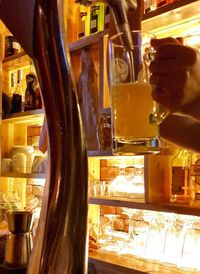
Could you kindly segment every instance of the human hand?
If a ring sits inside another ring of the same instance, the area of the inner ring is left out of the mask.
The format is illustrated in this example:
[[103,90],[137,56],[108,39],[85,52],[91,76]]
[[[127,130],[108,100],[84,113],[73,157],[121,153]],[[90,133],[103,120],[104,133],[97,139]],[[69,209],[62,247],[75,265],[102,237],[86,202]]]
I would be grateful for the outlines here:
[[190,47],[182,45],[177,39],[171,38],[165,38],[163,39],[152,39],[151,43],[152,47],[156,50],[155,59],[151,62],[150,67],[150,71],[152,74],[150,78],[150,82],[153,88],[152,92],[152,96],[155,101],[164,106],[171,112],[182,112],[180,113],[196,116],[197,112],[200,118],[200,53],[196,50]]

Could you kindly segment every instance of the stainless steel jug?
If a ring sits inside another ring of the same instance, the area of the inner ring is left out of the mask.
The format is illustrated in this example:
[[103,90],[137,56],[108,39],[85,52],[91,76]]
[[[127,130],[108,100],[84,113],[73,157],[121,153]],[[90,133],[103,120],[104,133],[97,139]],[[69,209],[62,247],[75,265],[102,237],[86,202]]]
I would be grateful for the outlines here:
[[27,265],[30,255],[32,247],[32,236],[31,232],[32,220],[32,216],[33,216],[32,212],[26,211],[8,211],[7,214],[7,219],[8,223],[9,233],[6,244],[5,259],[5,264],[14,267],[23,266]]

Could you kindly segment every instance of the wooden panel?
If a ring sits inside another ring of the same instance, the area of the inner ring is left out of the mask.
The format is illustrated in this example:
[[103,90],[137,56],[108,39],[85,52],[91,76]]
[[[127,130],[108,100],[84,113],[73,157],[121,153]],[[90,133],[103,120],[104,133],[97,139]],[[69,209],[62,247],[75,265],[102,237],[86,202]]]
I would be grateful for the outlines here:
[[149,156],[145,156],[144,161],[145,159],[144,166],[144,171],[145,191],[145,201],[148,202],[169,202],[170,197],[171,185],[171,156],[165,155],[147,155]]

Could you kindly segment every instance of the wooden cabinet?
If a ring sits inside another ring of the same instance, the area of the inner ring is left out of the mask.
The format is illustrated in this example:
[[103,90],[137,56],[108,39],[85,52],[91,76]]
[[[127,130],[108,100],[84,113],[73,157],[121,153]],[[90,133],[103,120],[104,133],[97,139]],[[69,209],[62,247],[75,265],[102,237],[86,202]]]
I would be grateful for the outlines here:
[[[31,148],[31,154],[32,154],[30,162],[33,162],[34,153],[35,153],[33,146],[37,147],[41,128],[44,117],[44,111],[41,109],[10,114],[6,113],[10,107],[12,94],[11,91],[11,73],[16,73],[20,68],[23,72],[22,82],[24,90],[26,86],[25,79],[25,75],[30,72],[31,59],[28,57],[22,49],[18,54],[4,58],[4,46],[5,36],[9,34],[8,31],[2,23],[0,23],[0,37],[1,42],[0,55],[2,60],[1,67],[1,96],[2,105],[1,103],[1,110],[4,115],[1,119],[1,165],[0,188],[0,192],[5,194],[5,198],[13,200],[16,194],[15,198],[21,201],[18,206],[23,208],[27,206],[27,198],[32,194],[30,189],[35,189],[39,187],[43,188],[46,176],[44,173],[40,174],[31,172],[31,166],[22,172],[23,171],[17,172],[12,168],[12,163],[5,167],[4,163],[8,162],[10,159],[12,162],[12,148],[22,147]],[[4,205],[4,200],[1,195],[1,209]],[[5,109],[5,103],[7,103],[7,109]],[[41,204],[41,198],[39,203]]]

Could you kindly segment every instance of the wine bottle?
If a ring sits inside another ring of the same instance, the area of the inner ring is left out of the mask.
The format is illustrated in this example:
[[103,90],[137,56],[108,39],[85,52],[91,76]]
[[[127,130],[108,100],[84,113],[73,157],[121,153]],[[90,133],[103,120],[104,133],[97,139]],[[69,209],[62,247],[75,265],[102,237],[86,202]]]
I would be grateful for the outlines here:
[[22,84],[21,86],[22,74],[22,70],[18,70],[17,73],[17,84],[14,92],[12,96],[11,109],[11,113],[14,113],[21,112],[23,107],[22,106],[22,97],[24,92],[23,91]]
[[26,83],[27,87],[26,85],[25,96],[25,104],[24,111],[33,110],[34,108],[35,93],[36,81],[37,81],[36,76],[32,73],[30,73],[26,75]]

